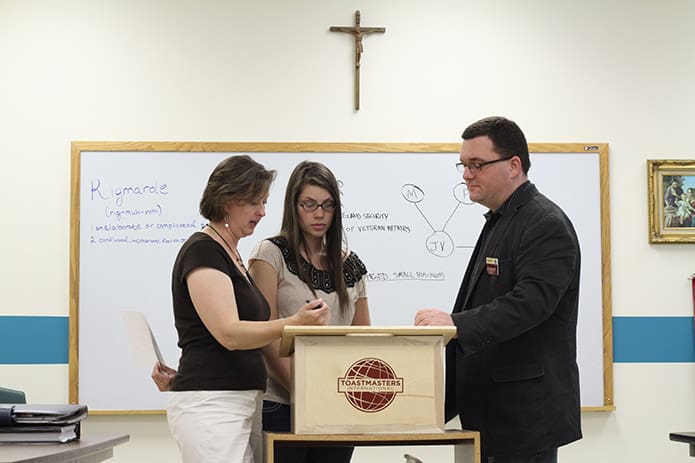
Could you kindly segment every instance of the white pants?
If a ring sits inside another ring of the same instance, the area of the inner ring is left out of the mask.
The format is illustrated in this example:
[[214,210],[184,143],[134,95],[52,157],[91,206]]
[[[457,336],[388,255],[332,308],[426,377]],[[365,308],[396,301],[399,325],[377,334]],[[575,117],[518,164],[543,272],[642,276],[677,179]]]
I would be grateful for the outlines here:
[[262,463],[262,439],[261,416],[263,392],[259,390],[245,391],[182,391],[170,393],[167,411],[167,418],[170,431],[177,442],[184,463]]

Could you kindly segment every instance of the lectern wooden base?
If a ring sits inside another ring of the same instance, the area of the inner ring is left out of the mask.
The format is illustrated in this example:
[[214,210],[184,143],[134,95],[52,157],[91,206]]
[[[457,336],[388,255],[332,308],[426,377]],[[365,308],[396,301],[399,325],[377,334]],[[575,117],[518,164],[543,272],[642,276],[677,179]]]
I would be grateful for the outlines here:
[[291,392],[292,432],[301,434],[443,433],[444,429],[444,346],[455,333],[455,327],[286,327],[283,335],[280,353],[286,356],[294,346]]
[[480,440],[478,431],[446,431],[442,433],[412,434],[315,434],[271,433],[264,433],[265,441],[264,459],[266,463],[274,463],[275,446],[343,446],[347,445],[356,446],[401,446],[424,445],[454,445],[454,463],[480,463]]

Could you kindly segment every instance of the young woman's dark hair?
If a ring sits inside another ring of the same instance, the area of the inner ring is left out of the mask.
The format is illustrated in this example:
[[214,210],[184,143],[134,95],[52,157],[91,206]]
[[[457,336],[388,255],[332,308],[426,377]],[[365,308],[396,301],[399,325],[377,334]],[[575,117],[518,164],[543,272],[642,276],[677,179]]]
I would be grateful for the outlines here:
[[299,278],[316,294],[310,275],[305,266],[301,265],[300,252],[303,248],[307,256],[309,252],[304,243],[304,236],[299,223],[299,196],[306,185],[313,185],[327,190],[335,203],[335,208],[332,222],[325,235],[324,242],[326,256],[327,270],[330,274],[337,292],[342,310],[348,306],[348,296],[343,273],[344,248],[342,218],[342,211],[338,183],[332,172],[324,165],[317,162],[303,161],[296,166],[288,181],[284,202],[283,216],[280,235],[287,240],[291,258],[295,261],[296,266],[299,270]]

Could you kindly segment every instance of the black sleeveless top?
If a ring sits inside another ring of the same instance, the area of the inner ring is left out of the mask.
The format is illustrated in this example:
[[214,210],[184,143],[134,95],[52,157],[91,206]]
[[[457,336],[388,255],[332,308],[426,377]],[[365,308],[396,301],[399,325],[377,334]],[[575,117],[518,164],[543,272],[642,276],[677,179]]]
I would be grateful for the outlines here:
[[172,273],[172,293],[175,323],[178,334],[178,344],[182,351],[177,373],[172,388],[175,391],[208,390],[265,390],[266,380],[266,372],[261,349],[237,350],[231,351],[225,348],[215,339],[202,322],[192,303],[186,280],[189,273],[198,268],[205,267],[220,270],[231,278],[234,288],[239,317],[241,320],[258,321],[265,321],[269,319],[270,311],[268,303],[260,291],[242,275],[222,246],[205,233],[196,232],[182,246],[175,261]]

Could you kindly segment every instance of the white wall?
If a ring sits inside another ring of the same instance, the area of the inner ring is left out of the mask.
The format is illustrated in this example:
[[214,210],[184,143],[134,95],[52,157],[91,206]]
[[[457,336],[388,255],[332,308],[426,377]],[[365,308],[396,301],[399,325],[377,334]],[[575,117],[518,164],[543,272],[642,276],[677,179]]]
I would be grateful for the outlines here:
[[[504,114],[520,123],[530,142],[606,142],[610,143],[613,313],[617,316],[692,316],[688,277],[694,270],[695,245],[649,245],[647,237],[646,159],[695,158],[692,132],[695,120],[695,4],[690,0],[635,1],[465,0],[380,0],[349,2],[338,0],[173,1],[169,0],[55,1],[0,0],[0,209],[4,212],[0,278],[0,315],[68,315],[70,140],[458,142],[463,127],[488,114]],[[614,373],[616,412],[584,413],[584,439],[561,450],[562,461],[689,462],[687,446],[668,441],[668,432],[695,429],[695,364],[615,364]],[[115,462],[137,461],[170,462],[179,458],[162,416],[90,416],[85,428],[128,431],[132,441],[116,448]],[[0,366],[3,385],[22,387],[33,402],[67,401],[67,366]],[[362,11],[362,26],[386,26],[386,34],[366,37],[362,62],[362,110],[352,111],[352,42],[346,35],[327,32],[330,25],[351,25],[356,8]],[[402,450],[359,450],[359,461],[400,460]],[[438,450],[412,451],[422,457]]]

